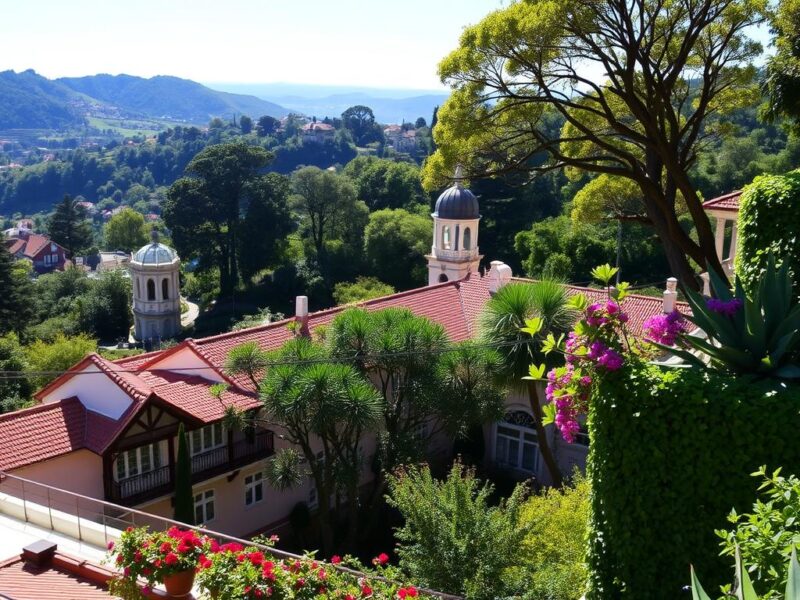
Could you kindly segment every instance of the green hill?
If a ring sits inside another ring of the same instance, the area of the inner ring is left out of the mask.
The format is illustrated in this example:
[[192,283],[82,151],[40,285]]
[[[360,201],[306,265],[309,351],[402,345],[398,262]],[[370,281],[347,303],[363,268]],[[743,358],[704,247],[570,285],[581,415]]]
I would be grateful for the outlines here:
[[0,129],[61,129],[83,124],[84,119],[80,101],[74,91],[61,83],[47,79],[30,70],[19,73],[8,71],[0,72]]
[[252,96],[215,91],[193,81],[170,76],[158,76],[147,79],[128,75],[116,75],[101,74],[76,78],[63,78],[56,81],[73,90],[125,111],[157,118],[166,118],[204,124],[214,117],[225,117],[234,114],[246,114],[255,118],[265,115],[280,117],[287,115],[288,110],[276,104]]

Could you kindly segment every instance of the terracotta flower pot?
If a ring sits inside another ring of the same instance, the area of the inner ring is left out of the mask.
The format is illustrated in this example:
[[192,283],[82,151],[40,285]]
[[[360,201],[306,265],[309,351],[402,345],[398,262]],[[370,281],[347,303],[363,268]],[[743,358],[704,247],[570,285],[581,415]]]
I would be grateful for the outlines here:
[[195,571],[191,569],[164,576],[163,583],[169,596],[177,598],[182,598],[188,595],[192,589],[195,577]]

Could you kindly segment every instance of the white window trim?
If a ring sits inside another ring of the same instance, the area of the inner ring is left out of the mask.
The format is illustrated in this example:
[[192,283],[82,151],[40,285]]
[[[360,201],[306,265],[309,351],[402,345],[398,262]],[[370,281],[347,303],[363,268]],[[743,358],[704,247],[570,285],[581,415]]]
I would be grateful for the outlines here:
[[[215,502],[216,498],[214,489],[208,489],[193,495],[193,503],[195,519],[200,524],[212,523],[216,518],[217,514]],[[209,519],[207,518],[208,514],[208,507],[209,503],[213,508],[213,516]],[[201,510],[203,518],[201,519],[197,519],[197,512],[199,508]]]
[[[153,471],[161,467],[161,448],[159,442],[150,444],[127,450],[118,455],[115,461],[114,470],[114,475],[116,481],[120,481],[145,474]],[[150,468],[147,470],[142,470],[142,455],[143,451],[147,451],[150,459]],[[135,456],[137,471],[134,475],[131,472],[131,466],[129,463],[129,452],[135,451]],[[119,477],[119,468],[120,463],[124,465],[123,469],[124,477]]]
[[[216,449],[225,446],[227,442],[227,432],[225,426],[218,422],[204,426],[200,429],[189,432],[189,436],[190,455],[193,457]],[[195,434],[199,431],[200,439],[199,448],[195,448]],[[214,441],[214,428],[219,428],[219,440]],[[208,437],[211,440],[207,446]]]
[[[256,472],[249,475],[245,476],[244,480],[245,500],[245,507],[251,507],[260,504],[264,501],[265,494],[264,493],[264,483],[263,474],[260,472]],[[261,488],[261,499],[256,499],[256,488]],[[248,495],[250,491],[252,500],[248,503],[247,499]]]
[[[494,442],[492,448],[494,463],[499,467],[525,473],[536,474],[540,466],[540,451],[538,443],[525,439],[525,434],[536,434],[535,430],[530,429],[505,421],[499,421],[494,424]],[[500,460],[497,454],[497,443],[499,436],[508,440],[514,439],[518,442],[517,457],[517,465],[512,465]],[[526,444],[535,447],[533,471],[523,467],[524,448]],[[499,431],[498,427],[503,427],[517,432],[518,436],[514,438]]]

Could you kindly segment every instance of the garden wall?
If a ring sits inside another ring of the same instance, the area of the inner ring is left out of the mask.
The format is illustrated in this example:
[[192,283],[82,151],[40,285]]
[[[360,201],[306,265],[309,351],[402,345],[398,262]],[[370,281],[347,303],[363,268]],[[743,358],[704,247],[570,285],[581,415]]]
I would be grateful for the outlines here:
[[800,473],[800,386],[742,376],[736,378],[697,369],[677,369],[632,362],[622,370],[607,375],[592,396],[590,412],[591,447],[587,466],[592,488],[589,557],[590,599],[633,598],[637,600],[689,598],[683,589],[689,582],[689,565],[693,563],[709,593],[732,578],[730,558],[719,557],[720,541],[713,530],[728,527],[726,517],[733,506],[739,511],[751,508],[760,482],[749,475],[762,465],[772,469],[782,466],[785,473]]

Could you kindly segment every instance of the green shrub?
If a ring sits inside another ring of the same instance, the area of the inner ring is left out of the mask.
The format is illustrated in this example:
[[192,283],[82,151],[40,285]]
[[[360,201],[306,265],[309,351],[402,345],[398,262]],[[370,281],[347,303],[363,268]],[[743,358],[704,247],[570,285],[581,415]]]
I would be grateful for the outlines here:
[[519,589],[521,546],[527,534],[527,528],[520,519],[525,491],[524,486],[519,485],[509,499],[496,506],[491,506],[489,502],[494,490],[491,484],[481,482],[472,471],[455,464],[445,481],[435,481],[428,467],[411,467],[390,478],[391,494],[387,501],[401,512],[405,520],[404,526],[396,530],[397,548],[401,568],[414,580],[427,587],[473,599],[490,599],[512,595]]
[[780,598],[786,586],[786,562],[800,546],[800,480],[793,475],[786,477],[780,476],[780,468],[769,475],[763,467],[753,474],[763,480],[759,489],[761,497],[753,506],[750,513],[731,512],[729,519],[735,526],[734,530],[717,532],[723,539],[724,553],[734,557],[738,546],[742,558],[756,578],[755,589],[766,598]]
[[552,488],[547,489],[541,494],[531,496],[524,504],[521,513],[521,521],[530,528],[521,548],[521,556],[526,565],[526,575],[527,589],[524,597],[539,600],[574,600],[582,596],[585,591],[588,572],[585,561],[585,546],[588,521],[590,488],[589,481],[577,473],[571,485],[566,486],[560,490]]
[[759,280],[771,252],[781,261],[787,261],[794,276],[795,289],[799,289],[797,282],[800,275],[800,238],[797,234],[800,229],[800,171],[795,171],[782,175],[763,175],[756,178],[753,183],[745,187],[740,202],[738,229],[739,233],[736,261],[736,272],[743,282],[746,289],[751,289]]
[[727,561],[717,556],[719,539],[714,532],[725,527],[730,509],[741,511],[752,505],[752,472],[765,464],[770,468],[782,466],[789,472],[800,472],[800,447],[795,440],[800,425],[800,386],[743,375],[736,377],[708,370],[665,368],[636,361],[632,356],[624,368],[603,378],[594,391],[590,405],[589,429],[592,442],[587,469],[592,485],[589,540],[589,598],[673,599],[680,597],[689,564],[694,564],[710,588],[729,579]]
[[[759,600],[759,596],[748,572],[750,569],[746,567],[739,552],[735,552],[735,581],[733,586],[726,586],[726,597],[734,597],[740,600]],[[800,565],[797,560],[795,552],[791,552],[788,566],[781,565],[781,570],[787,574],[783,577],[786,583],[782,588],[784,591],[783,595],[770,596],[787,600],[800,600]],[[692,600],[711,600],[700,583],[693,568],[691,574]]]

